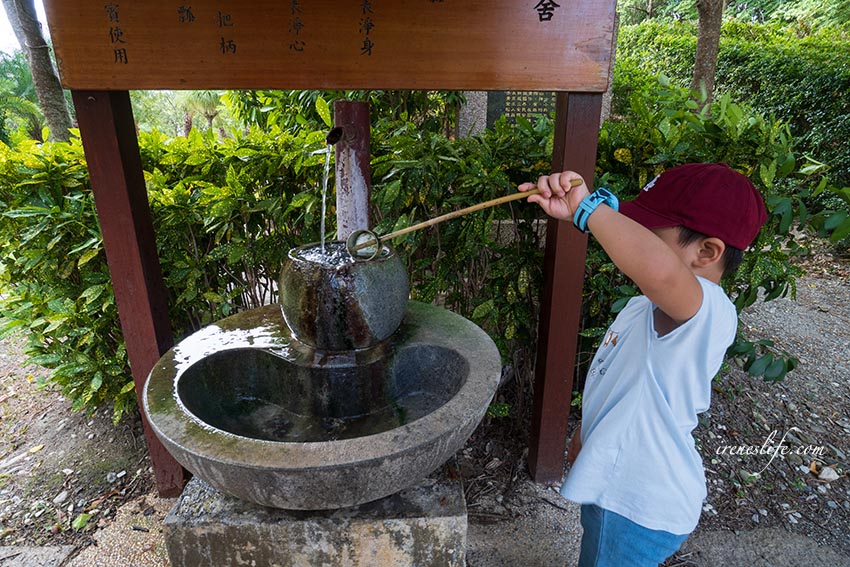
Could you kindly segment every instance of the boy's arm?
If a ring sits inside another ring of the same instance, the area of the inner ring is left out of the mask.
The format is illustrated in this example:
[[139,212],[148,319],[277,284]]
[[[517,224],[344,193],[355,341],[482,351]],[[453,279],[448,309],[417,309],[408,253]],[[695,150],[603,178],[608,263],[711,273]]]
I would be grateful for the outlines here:
[[[691,270],[668,245],[650,230],[603,204],[598,207],[588,219],[588,227],[618,268],[631,278],[648,298],[676,323],[681,323],[691,318],[700,308],[702,301],[702,288]],[[584,183],[574,188],[570,188],[570,179],[581,178],[578,174],[569,171],[541,177],[536,184],[527,183],[519,186],[520,191],[528,191],[536,186],[542,193],[529,197],[529,201],[538,203],[550,216],[572,222],[574,213],[580,202],[590,193]]]
[[588,219],[588,227],[618,268],[631,278],[648,298],[675,322],[681,324],[696,314],[702,304],[702,288],[692,271],[667,244],[651,231],[638,223],[605,205],[600,205]]

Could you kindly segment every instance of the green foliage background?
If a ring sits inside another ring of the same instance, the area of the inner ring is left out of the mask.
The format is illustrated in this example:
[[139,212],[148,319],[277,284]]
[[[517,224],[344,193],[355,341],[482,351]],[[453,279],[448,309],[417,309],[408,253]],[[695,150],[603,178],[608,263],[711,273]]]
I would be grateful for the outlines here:
[[[139,144],[176,337],[229,314],[276,300],[274,285],[282,259],[288,248],[318,239],[321,177],[325,129],[322,123],[305,118],[306,127],[288,133],[276,125],[221,138],[211,132],[171,138],[157,132],[140,134]],[[80,409],[113,402],[116,418],[133,405],[135,400],[81,145],[76,137],[69,143],[22,143],[13,148],[0,143],[0,246],[4,294],[1,310],[5,331],[24,330],[33,361],[53,369],[52,378]],[[775,297],[793,291],[793,276],[800,272],[789,263],[786,235],[798,211],[797,169],[788,128],[721,97],[710,114],[698,111],[688,92],[666,84],[631,94],[628,114],[602,128],[597,185],[608,184],[626,199],[663,168],[688,161],[724,161],[748,174],[762,191],[772,212],[771,222],[736,278],[726,283],[740,309],[755,300],[758,288]],[[441,303],[480,324],[493,336],[518,378],[511,403],[522,405],[530,391],[542,270],[542,225],[538,208],[519,202],[454,220],[396,242],[410,269],[414,298]],[[456,140],[404,120],[377,120],[372,135],[373,216],[381,233],[513,191],[518,183],[548,172],[552,146],[552,120],[542,117],[534,122],[519,118],[515,126],[503,121],[479,136]],[[635,293],[596,245],[590,246],[583,318],[583,352],[589,354],[597,337],[610,319],[609,308]],[[739,353],[751,365],[769,355],[782,363],[763,375],[778,380],[793,364],[764,345]],[[332,205],[327,212],[331,227],[335,212]]]
[[[810,155],[833,166],[828,174],[831,183],[843,186],[850,185],[850,146],[846,142],[850,137],[850,85],[850,29],[826,28],[811,32],[776,24],[753,24],[728,21],[723,24],[717,68],[716,93],[730,95],[735,101],[743,101],[763,114],[788,122],[799,153]],[[696,44],[696,25],[688,22],[647,21],[639,25],[620,28],[615,75],[616,100],[626,103],[630,91],[643,89],[654,82],[659,74],[667,75],[673,83],[682,86],[690,85]]]
[[[383,234],[443,213],[513,192],[517,184],[550,171],[552,117],[500,122],[479,136],[454,140],[455,112],[464,98],[459,92],[393,91],[234,91],[224,94],[225,113],[211,92],[176,98],[170,93],[133,95],[142,131],[159,124],[169,136],[153,128],[140,134],[139,143],[175,336],[180,337],[219,318],[276,300],[276,281],[283,256],[292,247],[319,240],[321,154],[333,99],[367,100],[372,112],[372,217]],[[740,311],[763,295],[768,300],[794,292],[796,241],[790,236],[792,229],[811,227],[834,242],[848,242],[850,230],[850,55],[846,19],[818,0],[806,0],[783,6],[771,0],[729,6],[722,36],[715,103],[704,110],[683,87],[690,83],[696,39],[693,0],[653,3],[664,19],[621,27],[614,81],[613,117],[601,128],[595,186],[609,186],[623,199],[633,198],[647,181],[668,167],[692,161],[723,161],[747,175],[763,193],[771,218],[736,276],[724,282]],[[9,96],[0,97],[0,305],[2,332],[24,332],[32,361],[52,369],[51,377],[80,410],[112,403],[116,419],[136,403],[81,143],[41,143],[28,138],[45,139],[20,55],[0,59],[0,85]],[[522,415],[531,392],[545,225],[538,208],[516,202],[413,233],[393,243],[408,263],[415,298],[441,304],[474,320],[493,336],[516,379],[500,405]],[[637,292],[592,239],[588,250],[577,377],[582,377],[598,341],[614,314]],[[728,352],[753,375],[779,381],[797,362],[767,341],[739,341]],[[207,131],[172,137],[192,122],[192,113],[205,116]],[[776,24],[814,13],[823,15],[815,26]],[[621,12],[647,5],[629,0],[620,4]],[[335,214],[332,195],[327,216],[331,227]]]
[[[808,29],[847,26],[850,21],[850,0],[738,0],[725,3],[724,18],[749,23],[759,23],[792,24]],[[617,6],[621,24],[631,25],[654,19],[667,22],[684,20],[696,22],[698,18],[697,0],[619,0]]]

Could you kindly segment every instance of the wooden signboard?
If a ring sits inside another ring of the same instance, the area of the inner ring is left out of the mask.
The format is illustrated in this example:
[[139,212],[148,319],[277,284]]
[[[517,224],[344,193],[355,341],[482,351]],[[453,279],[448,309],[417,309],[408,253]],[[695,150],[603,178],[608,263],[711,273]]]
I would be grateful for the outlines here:
[[531,90],[605,92],[612,48],[615,0],[161,0],[57,0],[44,2],[63,86],[70,89],[132,90],[137,89],[253,89],[257,88]]

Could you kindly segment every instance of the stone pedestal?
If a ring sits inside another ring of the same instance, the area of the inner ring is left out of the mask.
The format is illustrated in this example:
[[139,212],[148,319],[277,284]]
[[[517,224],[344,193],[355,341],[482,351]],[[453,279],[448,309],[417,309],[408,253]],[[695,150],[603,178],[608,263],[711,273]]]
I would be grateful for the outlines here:
[[177,503],[164,522],[165,538],[172,567],[314,567],[375,567],[404,566],[464,567],[465,561],[467,518],[462,486],[457,482],[427,479],[417,486],[377,501],[354,507],[328,511],[290,511],[259,506],[221,493],[195,477],[187,486]]

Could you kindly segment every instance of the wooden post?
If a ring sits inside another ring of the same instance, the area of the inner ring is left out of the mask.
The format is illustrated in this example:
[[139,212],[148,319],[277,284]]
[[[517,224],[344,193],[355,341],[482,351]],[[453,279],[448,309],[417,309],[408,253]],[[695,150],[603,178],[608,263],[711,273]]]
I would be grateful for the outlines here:
[[[536,482],[548,483],[561,481],[564,470],[567,428],[575,365],[587,241],[587,237],[569,223],[550,219],[547,228],[545,263],[545,280],[540,314],[531,440],[528,459],[531,475]],[[555,134],[552,166],[553,172],[568,169],[578,172],[592,189],[594,175],[602,95],[597,93],[557,93]]]
[[368,103],[349,101],[335,101],[334,106],[334,125],[343,129],[342,139],[335,145],[337,209],[337,240],[345,241],[353,231],[370,228],[369,208],[371,179],[370,160],[370,123]]
[[[129,95],[128,91],[72,91],[73,98],[90,177],[130,365],[140,406],[143,387],[148,374],[160,356],[173,345],[164,286],[158,257]],[[186,472],[163,447],[151,429],[145,415],[141,412],[145,434],[159,492],[164,496],[177,496],[187,480]]]

